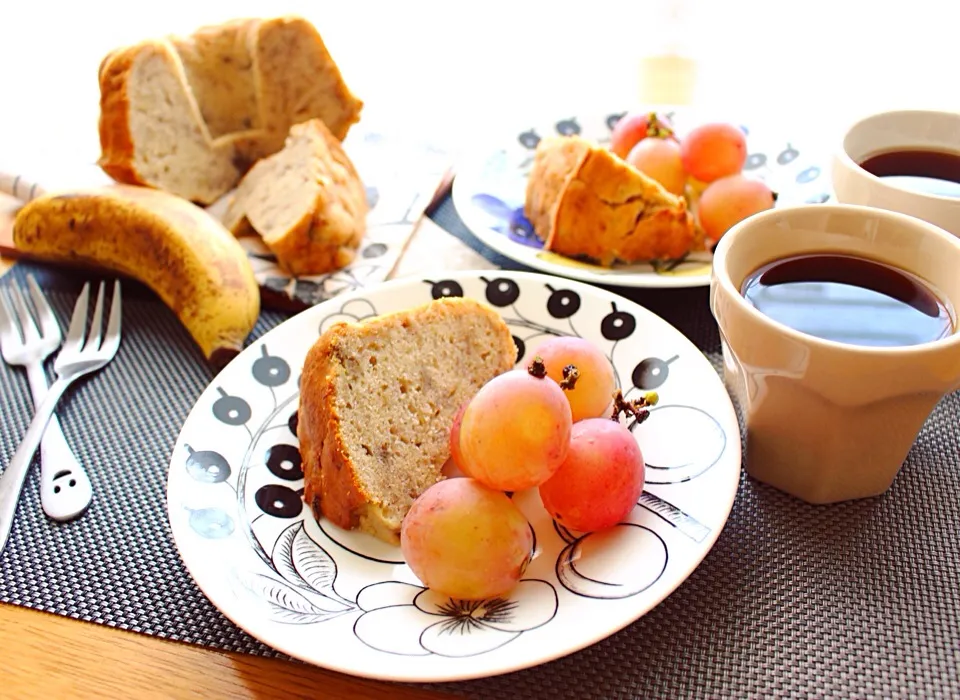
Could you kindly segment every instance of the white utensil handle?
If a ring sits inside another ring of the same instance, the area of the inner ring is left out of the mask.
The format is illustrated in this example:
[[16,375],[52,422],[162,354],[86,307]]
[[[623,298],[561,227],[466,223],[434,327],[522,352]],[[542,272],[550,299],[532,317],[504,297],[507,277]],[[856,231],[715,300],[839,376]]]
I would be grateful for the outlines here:
[[42,187],[37,183],[20,175],[10,173],[0,172],[0,193],[4,193],[12,196],[24,202],[28,202],[45,193]]
[[57,404],[70,382],[58,378],[50,387],[45,397],[37,407],[34,417],[13,457],[0,476],[0,553],[5,547],[11,531],[18,503],[29,467],[49,421],[53,415]]
[[[78,461],[65,440],[56,415],[53,415],[41,440],[41,477],[40,492],[42,508],[48,517],[61,522],[70,520],[82,514],[88,507],[92,499],[92,486],[87,474]],[[47,381],[40,362],[28,366],[27,375],[33,398],[34,405],[38,406],[47,392]]]

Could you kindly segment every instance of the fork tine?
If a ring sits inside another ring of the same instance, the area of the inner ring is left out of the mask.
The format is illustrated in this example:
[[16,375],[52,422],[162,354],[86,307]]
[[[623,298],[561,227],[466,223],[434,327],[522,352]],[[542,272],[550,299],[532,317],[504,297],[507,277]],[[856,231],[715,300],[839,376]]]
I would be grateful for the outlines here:
[[105,353],[112,357],[116,352],[120,344],[121,330],[122,303],[121,298],[121,288],[119,280],[115,280],[112,302],[108,320],[108,325],[101,350]]
[[35,342],[39,340],[39,332],[35,322],[24,297],[20,289],[17,285],[12,285],[8,288],[13,301],[14,309],[18,318],[21,335],[25,343]]
[[103,309],[104,303],[105,289],[104,282],[100,281],[99,287],[90,328],[90,333],[83,348],[97,349],[100,345],[102,330]]
[[86,322],[89,297],[89,283],[85,283],[83,288],[75,304],[66,340],[61,352],[76,350],[82,346],[84,340],[86,328]]
[[32,274],[27,276],[29,292],[34,304],[40,324],[42,335],[46,338],[57,338],[59,341],[62,337],[62,332],[59,324],[50,306]]
[[8,301],[5,293],[0,292],[0,346],[19,345],[22,341],[19,331],[15,325],[13,312]]

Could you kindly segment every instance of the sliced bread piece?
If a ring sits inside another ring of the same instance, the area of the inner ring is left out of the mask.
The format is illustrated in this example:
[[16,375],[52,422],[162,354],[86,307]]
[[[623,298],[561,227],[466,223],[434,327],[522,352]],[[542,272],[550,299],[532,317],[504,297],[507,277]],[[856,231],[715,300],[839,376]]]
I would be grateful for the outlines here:
[[101,64],[99,79],[101,92],[99,130],[102,155],[98,163],[106,173],[121,183],[151,186],[203,204],[211,203],[235,184],[240,175],[233,162],[233,148],[214,148],[194,96],[188,85],[179,57],[169,40],[150,40],[140,44],[111,52]]
[[180,56],[188,83],[194,95],[211,137],[215,139],[220,136],[257,129],[261,127],[253,64],[253,51],[260,20],[244,18],[218,25],[202,27],[187,37],[172,37],[171,41]]
[[618,261],[633,262],[675,259],[704,247],[703,233],[695,224],[684,198],[669,193],[657,182],[625,162],[607,149],[578,136],[544,138],[538,145],[526,190],[525,213],[547,250],[570,257],[587,258],[606,266]]
[[268,131],[279,137],[281,143],[292,125],[314,118],[320,118],[339,141],[345,138],[351,126],[359,120],[363,103],[349,89],[344,81],[339,68],[328,51],[318,31],[310,22],[300,17],[289,16],[263,20],[259,26],[255,49],[254,62],[256,69],[258,96],[262,121]]
[[443,478],[441,470],[449,455],[449,433],[457,408],[495,376],[514,367],[517,352],[508,327],[496,312],[479,302],[462,298],[443,298],[412,309],[356,322],[335,324],[324,332],[308,353],[303,369],[298,420],[298,433],[305,483],[305,498],[317,517],[323,516],[344,529],[358,529],[391,544],[398,544],[401,522],[415,499],[427,488]]
[[363,104],[348,88],[337,65],[327,49],[317,29],[307,20],[293,15],[259,20],[248,37],[257,110],[255,118],[249,120],[253,128],[217,136],[215,145],[223,143],[233,148],[238,166],[245,172],[251,165],[281,149],[292,125],[314,118],[321,118],[335,137],[342,142],[352,125],[358,121]]
[[352,261],[364,235],[368,208],[364,186],[339,140],[334,137],[319,118],[292,126],[283,150],[260,161],[244,176],[223,218],[224,223],[237,235],[250,227],[260,235],[281,266],[295,276],[318,274],[342,268]]

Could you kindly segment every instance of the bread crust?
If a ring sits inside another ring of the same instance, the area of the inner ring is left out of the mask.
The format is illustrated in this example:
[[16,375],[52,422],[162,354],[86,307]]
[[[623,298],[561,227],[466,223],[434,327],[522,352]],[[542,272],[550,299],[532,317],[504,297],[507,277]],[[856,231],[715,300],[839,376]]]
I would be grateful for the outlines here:
[[545,138],[538,146],[527,186],[525,212],[539,238],[543,240],[545,249],[573,258],[585,257],[607,266],[619,261],[634,262],[675,259],[695,250],[703,250],[703,236],[687,208],[685,199],[670,194],[656,182],[623,161],[606,149],[575,136]]
[[360,524],[360,514],[366,502],[341,434],[337,428],[341,420],[336,407],[333,374],[338,368],[337,344],[347,331],[347,326],[338,325],[328,329],[311,348],[304,363],[301,386],[298,427],[298,436],[304,474],[305,499],[317,518],[324,516],[343,529],[357,529]]
[[[421,315],[436,313],[437,307],[442,307],[450,313],[464,316],[478,314],[487,315],[502,327],[500,333],[500,347],[492,348],[497,354],[496,375],[514,367],[516,351],[510,331],[497,313],[479,302],[457,298],[444,298],[407,311],[394,313],[357,323],[344,323],[333,325],[325,331],[308,352],[301,377],[298,434],[304,474],[305,499],[317,518],[324,517],[343,529],[359,529],[392,544],[399,544],[400,522],[391,522],[381,507],[364,489],[339,426],[343,418],[338,412],[335,379],[343,369],[344,358],[341,354],[341,342],[350,335],[376,334],[380,324],[396,324],[415,323]],[[479,380],[475,390],[488,380],[493,376]]]
[[134,146],[129,119],[130,103],[127,89],[128,79],[136,59],[144,44],[117,49],[105,56],[99,69],[100,111],[98,126],[101,149],[98,165],[114,180],[125,184],[148,185],[134,167]]

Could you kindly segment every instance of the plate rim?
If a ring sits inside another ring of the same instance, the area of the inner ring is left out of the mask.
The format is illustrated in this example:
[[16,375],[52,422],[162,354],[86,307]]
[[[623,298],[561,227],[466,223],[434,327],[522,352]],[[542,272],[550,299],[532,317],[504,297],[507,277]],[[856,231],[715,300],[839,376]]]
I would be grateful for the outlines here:
[[[397,675],[372,669],[361,671],[323,662],[294,646],[267,640],[271,635],[258,633],[254,625],[245,624],[235,613],[236,606],[223,605],[198,578],[190,564],[191,560],[177,536],[181,528],[175,524],[173,501],[171,497],[171,473],[177,462],[177,453],[184,444],[184,429],[198,410],[200,400],[232,366],[237,365],[255,355],[277,329],[296,320],[300,323],[337,305],[341,306],[352,300],[372,293],[389,293],[392,289],[406,287],[435,275],[417,274],[387,281],[368,287],[341,294],[298,313],[272,328],[251,342],[207,383],[196,397],[181,425],[170,453],[165,490],[167,522],[179,558],[191,579],[210,604],[234,625],[252,638],[279,653],[320,668],[358,678],[389,682],[414,683],[447,683],[490,678],[537,667],[577,653],[621,631],[651,612],[688,580],[712,551],[728,522],[738,493],[743,471],[742,454],[742,439],[735,407],[721,376],[717,373],[716,380],[723,397],[723,415],[716,418],[727,421],[723,425],[737,426],[728,437],[729,458],[735,461],[735,474],[731,473],[719,525],[703,540],[701,553],[685,572],[679,576],[637,616],[630,615],[599,633],[582,639],[560,651],[540,656],[534,661],[522,658],[492,671],[487,670],[436,675]],[[573,286],[575,291],[615,298],[664,324],[676,334],[681,344],[685,344],[715,371],[703,351],[675,326],[643,305],[612,291],[581,281],[538,272],[516,271],[490,267],[459,270],[437,271],[445,279],[478,279],[493,273],[501,277],[546,283],[559,281]]]

